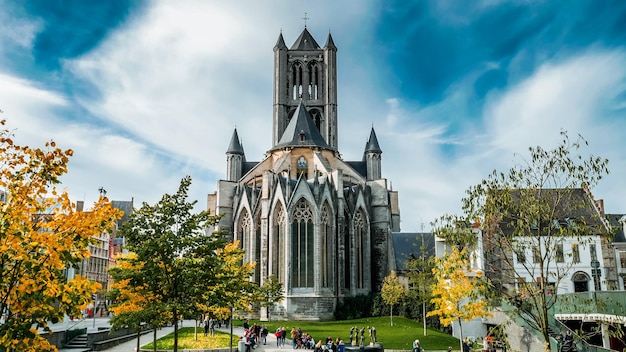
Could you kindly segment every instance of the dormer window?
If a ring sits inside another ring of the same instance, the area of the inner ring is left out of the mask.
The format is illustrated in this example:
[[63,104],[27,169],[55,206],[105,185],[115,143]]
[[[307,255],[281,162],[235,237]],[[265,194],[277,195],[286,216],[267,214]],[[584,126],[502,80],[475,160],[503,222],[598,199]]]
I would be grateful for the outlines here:
[[300,130],[299,137],[300,135],[300,141],[303,142],[305,141],[305,132],[304,130]]

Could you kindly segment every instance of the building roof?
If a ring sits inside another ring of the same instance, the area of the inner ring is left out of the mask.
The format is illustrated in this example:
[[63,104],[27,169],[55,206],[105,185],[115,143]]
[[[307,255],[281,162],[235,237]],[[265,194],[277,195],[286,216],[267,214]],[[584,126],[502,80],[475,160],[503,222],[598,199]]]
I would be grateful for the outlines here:
[[303,31],[300,35],[296,40],[290,49],[291,50],[317,50],[321,49],[318,44],[309,32],[306,26]]
[[123,211],[124,214],[123,214],[122,218],[118,221],[118,225],[120,226],[127,221],[128,221],[129,217],[133,210],[133,200],[127,201],[120,201],[112,200],[111,203],[112,207],[119,210]]
[[379,145],[374,128],[373,126],[372,126],[370,135],[365,148],[365,152],[369,152],[382,153],[382,151]]
[[324,46],[324,48],[333,50],[337,50],[337,48],[335,45],[331,35],[330,32],[329,32],[326,43]]
[[[392,232],[392,242],[395,259],[395,266],[397,271],[406,271],[407,267],[406,262],[411,259],[419,258],[423,255],[427,258],[435,256],[435,243],[434,234],[430,233],[419,233],[397,232]],[[422,242],[423,240],[424,253],[422,253]]]
[[606,217],[612,227],[616,229],[616,231],[612,243],[626,243],[626,237],[624,233],[624,227],[620,220],[626,216],[623,214],[606,214]]
[[282,33],[282,31],[279,35],[278,39],[274,47],[274,49],[287,49],[287,47],[284,41],[284,39]]
[[301,101],[298,106],[277,145],[271,149],[274,150],[289,147],[318,147],[333,150],[326,142],[315,125],[311,116],[307,110],[303,102]]
[[228,149],[226,153],[229,154],[239,154],[244,155],[244,151],[239,139],[237,131],[237,129],[235,128],[232,135],[230,143]]

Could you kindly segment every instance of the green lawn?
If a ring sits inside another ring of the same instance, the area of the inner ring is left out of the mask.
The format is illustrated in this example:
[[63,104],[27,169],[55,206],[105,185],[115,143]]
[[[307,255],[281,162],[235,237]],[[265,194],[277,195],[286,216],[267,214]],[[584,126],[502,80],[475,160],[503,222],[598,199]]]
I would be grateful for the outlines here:
[[[400,317],[393,317],[393,326],[390,326],[390,317],[374,317],[354,320],[314,322],[304,321],[280,321],[269,323],[255,321],[262,324],[266,324],[271,335],[278,326],[285,326],[289,334],[292,326],[300,327],[303,332],[311,334],[315,340],[324,339],[329,335],[334,339],[339,336],[347,344],[349,343],[350,328],[354,326],[360,328],[366,328],[366,334],[365,343],[369,343],[369,334],[367,327],[374,326],[377,332],[377,340],[383,343],[385,349],[406,350],[411,350],[413,341],[418,338],[425,350],[447,350],[448,346],[452,346],[455,350],[459,349],[458,339],[438,331],[428,329],[427,337],[423,335],[423,326],[419,323],[412,320]],[[216,338],[204,337],[202,328],[198,328],[198,341],[194,341],[194,327],[179,329],[179,349],[227,347],[229,343],[229,334],[216,333]],[[157,349],[173,349],[173,333],[157,341]],[[235,326],[242,326],[243,321],[235,321]],[[233,340],[235,347],[239,337],[235,336]],[[141,347],[144,348],[152,348],[152,344]],[[255,322],[250,320],[251,324]]]

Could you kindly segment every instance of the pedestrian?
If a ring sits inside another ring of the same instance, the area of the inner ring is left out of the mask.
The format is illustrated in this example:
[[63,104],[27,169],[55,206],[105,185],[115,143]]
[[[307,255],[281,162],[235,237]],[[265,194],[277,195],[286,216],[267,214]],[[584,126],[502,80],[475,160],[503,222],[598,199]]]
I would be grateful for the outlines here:
[[417,338],[413,343],[413,352],[421,352],[422,350],[422,348],[419,340]]
[[215,336],[215,324],[216,322],[213,318],[209,319],[209,326],[210,336],[213,337]]
[[209,327],[209,323],[210,319],[208,314],[206,314],[203,322],[204,332],[204,336],[206,336],[208,335]]
[[267,340],[268,330],[265,324],[264,324],[261,329],[261,338],[263,342],[263,345],[266,345]]

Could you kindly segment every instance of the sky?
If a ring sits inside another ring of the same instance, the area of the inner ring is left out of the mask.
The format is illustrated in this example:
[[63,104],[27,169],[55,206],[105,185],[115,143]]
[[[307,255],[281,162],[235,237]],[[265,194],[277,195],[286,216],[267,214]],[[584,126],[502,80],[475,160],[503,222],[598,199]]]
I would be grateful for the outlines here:
[[281,31],[289,47],[306,26],[321,45],[330,31],[338,50],[338,119],[339,149],[344,160],[360,160],[372,125],[382,150],[382,174],[399,193],[402,232],[428,231],[433,220],[444,214],[460,214],[465,191],[488,176],[492,170],[507,171],[533,146],[556,148],[564,130],[573,138],[580,134],[589,144],[579,152],[608,158],[610,172],[592,192],[596,199],[603,199],[607,213],[626,213],[626,137],[626,2],[622,0],[552,1],[515,0],[437,1],[370,0],[352,2],[285,0],[254,1],[182,0],[172,1],[0,0],[0,109],[18,144],[43,147],[46,141],[53,140],[61,147],[75,150],[62,182],[73,199],[93,204],[103,187],[110,199],[154,204],[166,193],[175,193],[183,176],[193,177],[189,197],[205,209],[207,194],[215,192],[218,180],[226,177],[226,151],[235,125],[249,161],[260,161],[271,146],[273,63],[273,48]]

